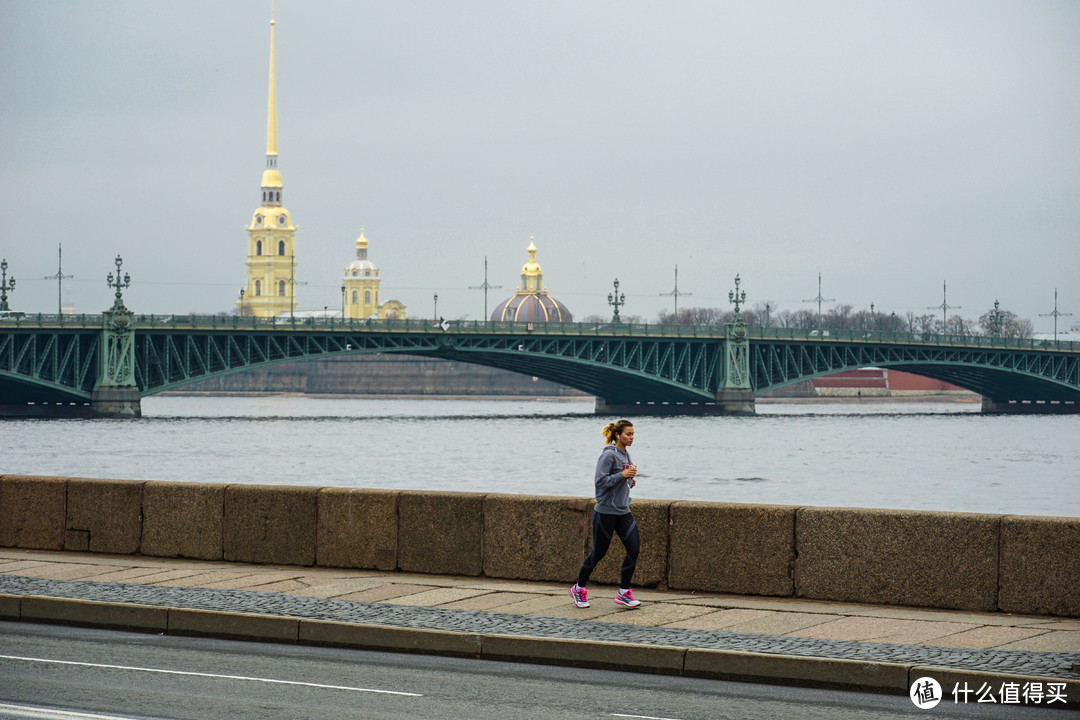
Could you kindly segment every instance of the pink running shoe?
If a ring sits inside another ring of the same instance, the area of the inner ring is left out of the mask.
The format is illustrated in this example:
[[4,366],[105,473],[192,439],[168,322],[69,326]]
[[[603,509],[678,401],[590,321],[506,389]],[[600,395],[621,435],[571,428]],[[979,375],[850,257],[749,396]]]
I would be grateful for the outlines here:
[[628,589],[625,593],[618,591],[614,599],[615,603],[631,608],[635,608],[641,605],[640,601],[633,598],[632,594],[632,590]]
[[587,608],[591,606],[587,599],[587,590],[575,584],[570,588],[569,593],[574,600],[575,604],[578,608]]

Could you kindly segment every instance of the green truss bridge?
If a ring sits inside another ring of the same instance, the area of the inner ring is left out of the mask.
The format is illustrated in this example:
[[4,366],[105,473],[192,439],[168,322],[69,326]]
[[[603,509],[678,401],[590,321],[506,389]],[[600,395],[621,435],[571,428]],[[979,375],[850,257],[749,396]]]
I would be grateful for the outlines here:
[[340,319],[277,320],[218,316],[143,316],[115,309],[97,316],[30,315],[0,319],[0,415],[139,416],[140,397],[182,387],[186,383],[255,366],[314,357],[358,353],[400,353],[476,363],[548,379],[596,396],[598,412],[637,414],[753,414],[755,395],[814,377],[864,367],[896,368],[957,385],[983,395],[983,412],[1080,413],[1080,343],[955,336],[750,328],[738,323],[721,327],[567,323],[541,324],[477,322],[433,324],[425,320],[344,321]]

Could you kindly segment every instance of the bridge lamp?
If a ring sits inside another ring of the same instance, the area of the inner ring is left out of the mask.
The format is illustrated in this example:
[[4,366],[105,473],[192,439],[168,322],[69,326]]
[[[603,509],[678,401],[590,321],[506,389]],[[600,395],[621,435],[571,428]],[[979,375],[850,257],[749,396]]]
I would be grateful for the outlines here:
[[113,311],[121,311],[126,310],[123,303],[122,296],[122,290],[130,286],[130,274],[126,272],[121,280],[120,272],[123,262],[121,256],[118,254],[115,261],[116,267],[116,276],[114,281],[113,273],[110,272],[107,277],[107,285],[112,288],[116,289]]
[[614,293],[609,293],[607,300],[609,305],[613,306],[614,309],[612,323],[617,325],[620,321],[619,310],[620,306],[625,305],[625,293],[619,293],[619,280],[616,278],[613,283]]
[[0,311],[6,311],[10,309],[8,306],[7,294],[14,291],[16,283],[14,277],[7,279],[6,272],[8,264],[5,258],[0,263],[0,292]]
[[729,302],[735,305],[734,313],[736,317],[740,316],[740,305],[745,303],[746,295],[745,290],[740,291],[739,287],[740,283],[740,276],[737,274],[735,278],[735,288],[733,291],[729,291]]

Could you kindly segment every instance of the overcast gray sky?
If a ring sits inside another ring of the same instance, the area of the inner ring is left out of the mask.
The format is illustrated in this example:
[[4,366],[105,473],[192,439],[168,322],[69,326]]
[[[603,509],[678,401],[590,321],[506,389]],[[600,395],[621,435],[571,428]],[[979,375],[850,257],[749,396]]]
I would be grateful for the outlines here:
[[[1080,8],[1076,1],[731,2],[368,2],[276,1],[278,144],[286,205],[298,227],[298,306],[304,309],[340,306],[340,278],[362,227],[383,277],[382,298],[402,300],[412,316],[430,316],[436,291],[441,316],[481,318],[484,256],[489,257],[490,307],[516,288],[532,234],[549,291],[579,316],[604,312],[614,277],[628,297],[624,313],[650,318],[671,305],[676,265],[682,306],[724,307],[736,272],[751,305],[768,300],[791,311],[810,307],[821,271],[824,297],[861,308],[921,314],[942,303],[942,282],[959,314],[978,318],[995,300],[1049,332],[1056,286],[1064,324],[1080,321]],[[246,235],[264,166],[270,3],[263,0],[162,2],[0,0],[0,115],[4,152],[0,168],[0,249],[18,283],[11,305],[25,311],[55,312],[58,242],[77,311],[98,312],[112,304],[104,279],[119,252],[133,281],[126,302],[136,313],[228,312],[245,282]]]

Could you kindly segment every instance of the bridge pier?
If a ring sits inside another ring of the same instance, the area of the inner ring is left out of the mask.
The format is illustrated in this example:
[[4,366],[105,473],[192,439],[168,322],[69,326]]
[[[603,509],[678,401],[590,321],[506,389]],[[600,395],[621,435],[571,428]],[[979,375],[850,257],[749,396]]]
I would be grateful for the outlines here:
[[125,386],[123,387],[100,387],[92,393],[91,398],[89,416],[99,418],[141,418],[141,395],[137,386]]
[[611,402],[597,396],[595,403],[595,414],[602,415],[629,417],[634,416],[681,415],[751,416],[756,414],[753,390],[727,390],[719,392],[714,402]]
[[1080,402],[1076,401],[1016,400],[996,400],[983,396],[981,413],[992,414],[1080,414]]
[[90,416],[104,418],[141,418],[141,394],[135,380],[135,327],[133,314],[124,307],[120,296],[119,273],[120,261],[118,257],[117,262],[117,298],[113,308],[103,315],[99,376],[91,396]]
[[756,415],[755,397],[752,389],[726,389],[717,393],[715,415],[749,416]]

